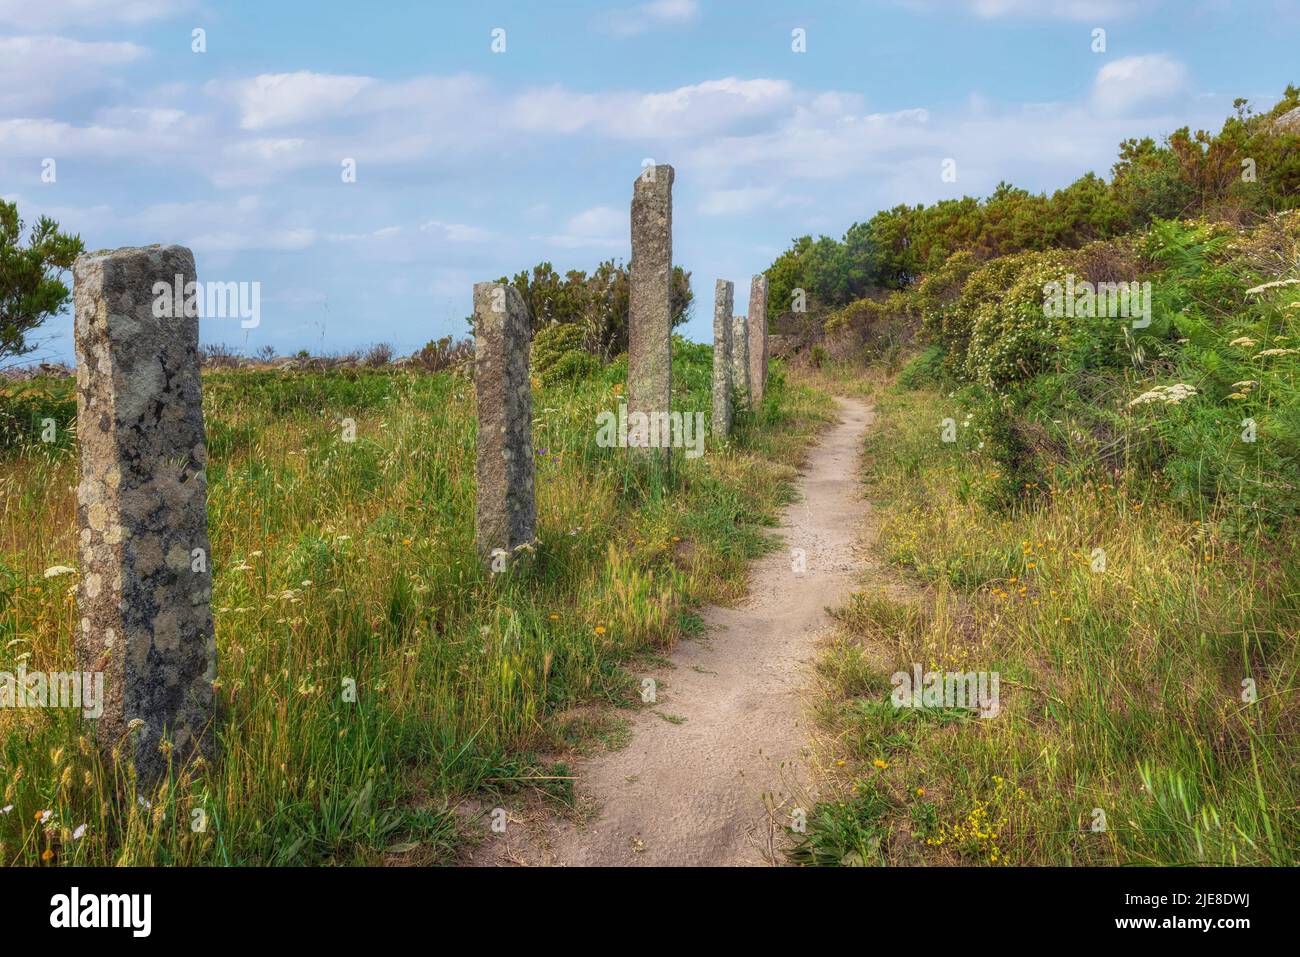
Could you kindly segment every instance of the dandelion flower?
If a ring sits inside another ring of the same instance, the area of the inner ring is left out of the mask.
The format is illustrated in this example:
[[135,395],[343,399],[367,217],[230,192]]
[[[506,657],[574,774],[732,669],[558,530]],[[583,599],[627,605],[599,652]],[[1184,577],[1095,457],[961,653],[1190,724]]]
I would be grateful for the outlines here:
[[604,635],[606,632],[606,628],[602,625],[597,625],[594,632],[598,635]]
[[872,762],[874,766],[880,769],[886,769],[889,767],[888,763],[881,759],[876,759]]

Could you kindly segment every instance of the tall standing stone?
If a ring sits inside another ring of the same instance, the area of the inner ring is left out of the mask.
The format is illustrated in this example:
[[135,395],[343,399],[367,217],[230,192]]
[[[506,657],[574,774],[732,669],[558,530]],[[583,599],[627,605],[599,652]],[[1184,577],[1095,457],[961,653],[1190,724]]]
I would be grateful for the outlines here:
[[505,570],[505,563],[513,560],[518,549],[532,546],[536,539],[536,516],[533,450],[531,440],[532,403],[529,368],[530,322],[526,305],[516,288],[498,283],[479,283],[474,286],[475,331],[475,383],[477,406],[477,464],[476,540],[480,556],[492,564],[493,571]]
[[750,366],[748,342],[748,321],[745,315],[734,315],[732,326],[732,374],[733,386],[741,404],[748,407],[750,403]]
[[732,282],[718,279],[715,286],[715,303],[713,333],[712,430],[720,439],[730,435],[733,415],[732,404],[732,319],[734,295],[734,286]]
[[752,277],[748,314],[749,329],[748,344],[750,356],[750,390],[752,403],[756,408],[764,396],[767,381],[768,351],[767,316],[768,280],[766,276],[761,275]]
[[197,280],[192,252],[178,245],[100,251],[79,257],[74,264],[75,334],[80,475],[77,511],[81,572],[78,589],[79,625],[76,642],[79,671],[103,674],[103,702],[95,736],[106,754],[119,746],[144,784],[152,783],[167,769],[168,757],[181,762],[197,753],[211,759],[216,746],[213,732],[216,661],[206,503],[206,450],[198,352],[198,315],[185,315],[186,287]]
[[672,190],[675,170],[668,165],[648,166],[636,180],[631,208],[631,237],[628,382],[627,399],[629,423],[645,417],[651,425],[646,434],[629,436],[629,446],[643,446],[656,421],[666,422],[671,403]]

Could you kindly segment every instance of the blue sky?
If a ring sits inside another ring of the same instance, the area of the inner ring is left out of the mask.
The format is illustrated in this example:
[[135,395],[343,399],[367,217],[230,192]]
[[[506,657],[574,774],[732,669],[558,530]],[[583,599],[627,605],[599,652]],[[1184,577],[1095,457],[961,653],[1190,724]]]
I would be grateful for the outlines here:
[[[408,353],[433,337],[465,334],[473,284],[551,260],[561,271],[628,256],[628,204],[634,179],[646,157],[676,167],[674,258],[692,272],[698,301],[687,336],[709,339],[713,279],[732,278],[740,290],[797,235],[842,232],[884,206],[988,193],[1002,178],[1031,189],[1055,189],[1088,170],[1107,174],[1120,139],[1192,126],[1217,129],[1239,95],[1266,109],[1299,74],[1300,0],[907,0],[794,2],[735,0],[372,3],[164,0],[0,0],[0,191],[29,221],[46,212],[94,248],[179,242],[194,249],[200,280],[261,283],[261,325],[246,331],[233,319],[204,319],[202,339],[247,349],[340,351],[383,340]],[[71,318],[63,315],[41,329],[41,358],[71,358]],[[343,159],[356,160],[356,183],[341,181]],[[206,31],[206,53],[191,51],[193,29]],[[1092,52],[1094,28],[1106,30],[1106,52]],[[806,31],[806,53],[791,50],[794,29]],[[946,158],[956,160],[957,182],[940,177]],[[55,159],[55,182],[41,181],[46,159]],[[496,28],[505,30],[505,52],[491,50]]]

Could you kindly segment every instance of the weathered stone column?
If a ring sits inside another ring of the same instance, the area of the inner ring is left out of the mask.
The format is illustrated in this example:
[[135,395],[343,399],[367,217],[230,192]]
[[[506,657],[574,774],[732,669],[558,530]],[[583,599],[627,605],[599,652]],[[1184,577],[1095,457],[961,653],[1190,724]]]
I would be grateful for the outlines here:
[[198,315],[184,315],[185,286],[197,278],[192,252],[176,245],[95,252],[79,257],[74,264],[75,329],[80,467],[77,514],[81,563],[78,602],[80,620],[76,638],[79,671],[103,674],[103,703],[96,730],[98,744],[107,754],[119,746],[142,782],[151,783],[167,769],[168,751],[176,764],[198,752],[211,759],[215,751],[213,682],[217,674],[206,505],[206,451],[198,353]]
[[477,404],[477,466],[476,538],[479,555],[497,572],[505,571],[519,549],[532,547],[536,539],[536,516],[533,449],[531,439],[532,404],[529,365],[531,331],[527,308],[516,288],[498,283],[478,283],[474,288],[475,332],[475,384]]
[[[671,404],[672,190],[675,170],[666,164],[646,168],[636,180],[631,208],[631,236],[628,394],[629,447],[640,447],[643,454],[648,454],[648,439],[652,434],[657,442],[661,432],[656,423],[666,423]],[[666,457],[670,451],[665,448],[660,454]],[[649,423],[644,429],[637,423]]]
[[738,396],[738,401],[746,408],[750,406],[750,366],[748,342],[748,321],[745,315],[735,315],[732,321],[732,373],[733,385]]
[[713,333],[712,429],[716,437],[725,438],[730,434],[733,416],[732,401],[732,320],[734,293],[733,282],[718,279],[715,286],[715,303]]
[[768,281],[766,276],[759,275],[752,278],[748,317],[749,329],[748,343],[750,355],[750,389],[752,403],[756,408],[764,396],[767,382],[768,352],[767,317]]

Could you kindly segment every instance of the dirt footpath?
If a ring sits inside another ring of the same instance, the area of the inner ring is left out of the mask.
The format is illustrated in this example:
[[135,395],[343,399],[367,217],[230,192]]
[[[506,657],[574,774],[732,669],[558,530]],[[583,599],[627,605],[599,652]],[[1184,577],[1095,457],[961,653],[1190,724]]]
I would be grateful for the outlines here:
[[475,855],[475,863],[565,865],[755,865],[781,861],[778,852],[793,808],[809,805],[811,785],[803,695],[819,640],[831,626],[826,608],[838,606],[860,582],[865,563],[860,545],[867,523],[868,506],[858,474],[863,435],[874,418],[871,408],[859,400],[839,399],[840,419],[811,450],[799,482],[800,497],[784,511],[780,532],[786,546],[754,562],[748,597],[736,608],[704,608],[706,638],[682,642],[670,658],[674,666],[642,674],[657,681],[657,701],[633,713],[629,745],[577,762],[577,795],[594,813],[580,825],[545,815],[511,816],[505,835],[492,834]]

